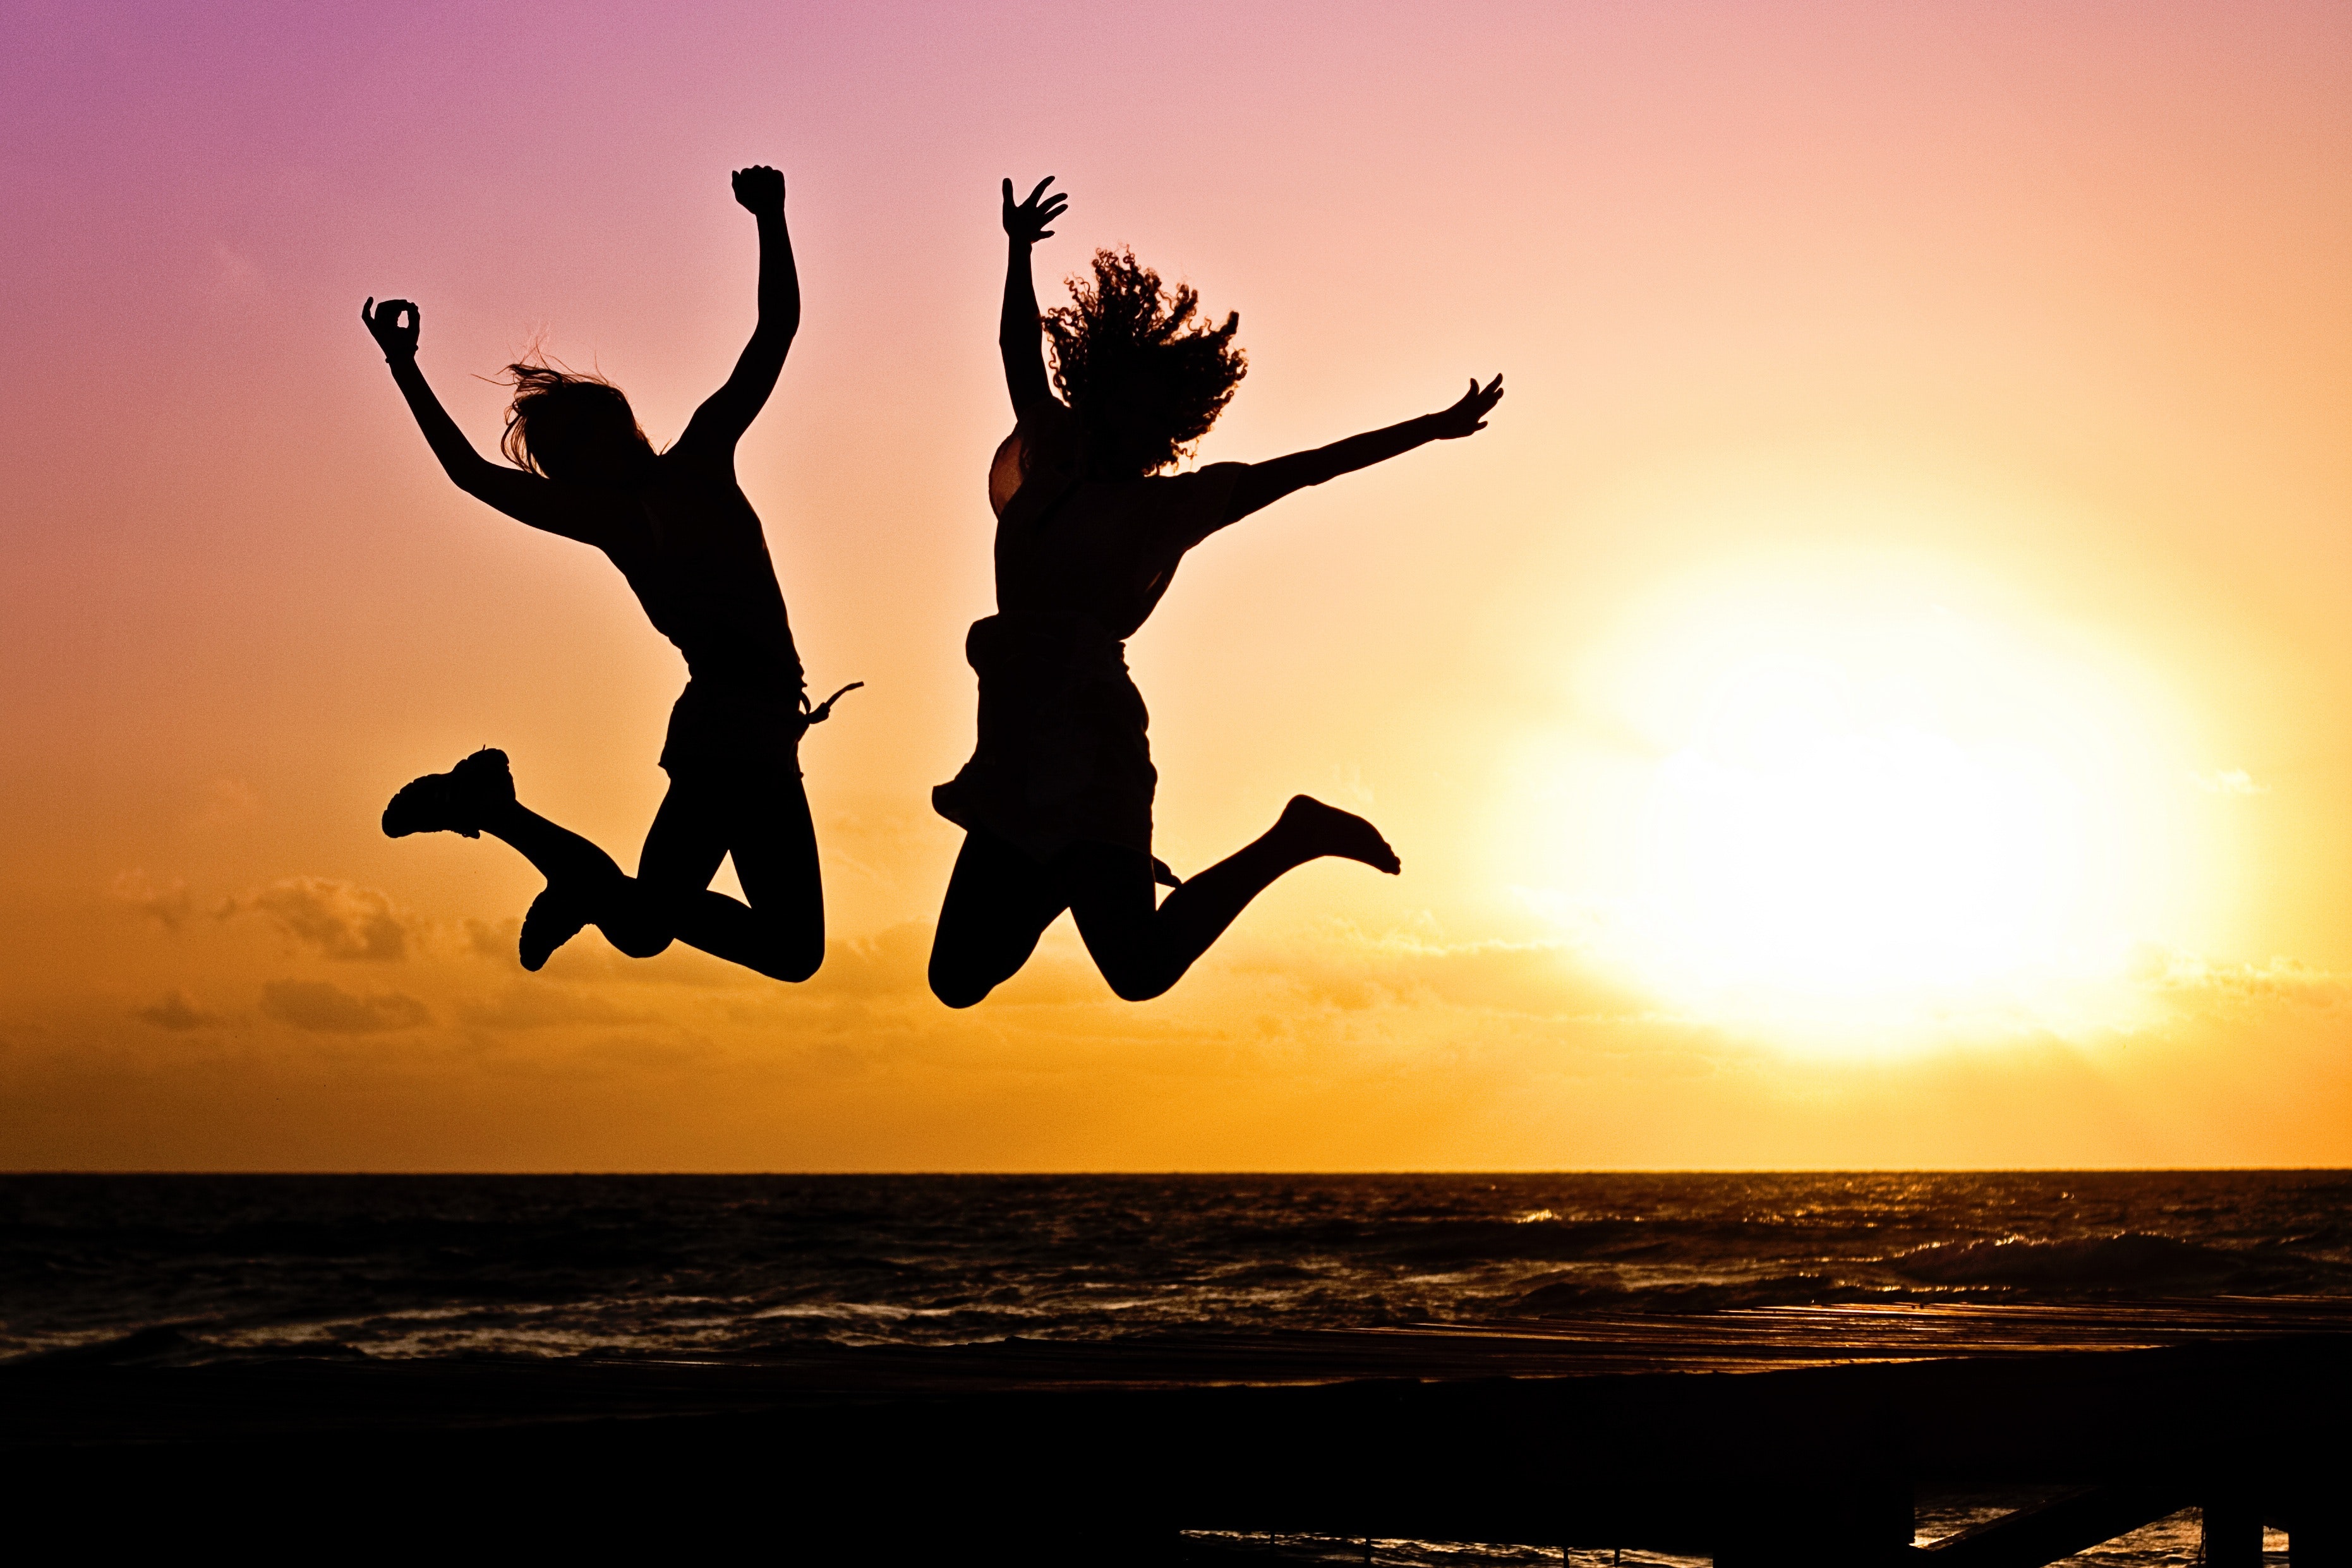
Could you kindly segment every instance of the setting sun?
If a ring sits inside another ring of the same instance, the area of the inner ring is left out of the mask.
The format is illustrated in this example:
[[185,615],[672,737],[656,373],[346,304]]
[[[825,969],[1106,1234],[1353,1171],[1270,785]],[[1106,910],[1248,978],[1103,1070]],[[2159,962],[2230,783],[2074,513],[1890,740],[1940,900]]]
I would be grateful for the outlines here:
[[2165,804],[2186,784],[2184,769],[2167,764],[2150,703],[2085,650],[2005,617],[1987,587],[1932,563],[1811,560],[1687,587],[1652,606],[1607,666],[1620,673],[1611,695],[1622,719],[1657,748],[1642,798],[1629,892],[1609,931],[1612,956],[1668,1001],[1703,1015],[1749,1025],[1793,1024],[1827,1044],[1843,1025],[1885,1029],[2052,1002],[2053,993],[2111,980],[2179,888]]

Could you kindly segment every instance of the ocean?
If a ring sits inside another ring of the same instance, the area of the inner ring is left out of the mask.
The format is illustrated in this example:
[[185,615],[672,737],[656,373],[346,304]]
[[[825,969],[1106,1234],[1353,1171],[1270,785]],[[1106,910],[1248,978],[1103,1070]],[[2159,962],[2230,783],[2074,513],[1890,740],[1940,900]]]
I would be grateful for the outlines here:
[[[2352,1172],[1060,1176],[739,1176],[19,1175],[0,1177],[0,1359],[143,1336],[142,1355],[190,1363],[264,1357],[675,1356],[745,1361],[820,1342],[853,1345],[1381,1325],[1592,1311],[1685,1311],[1754,1305],[1950,1300],[2033,1303],[2210,1296],[2352,1294]],[[1557,1550],[1374,1542],[1377,1563],[1559,1563]],[[2194,1519],[2168,1521],[2081,1559],[2114,1566],[2181,1560],[2195,1548]],[[1362,1561],[1363,1542],[1233,1542],[1265,1561]],[[2007,1498],[1923,1500],[1922,1529],[1935,1534],[2017,1501]]]

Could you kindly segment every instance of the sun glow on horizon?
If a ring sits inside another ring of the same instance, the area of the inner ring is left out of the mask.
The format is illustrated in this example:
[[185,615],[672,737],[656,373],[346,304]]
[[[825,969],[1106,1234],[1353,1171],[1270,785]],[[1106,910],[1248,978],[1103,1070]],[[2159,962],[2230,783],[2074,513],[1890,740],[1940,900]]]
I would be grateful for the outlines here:
[[2166,799],[2184,773],[2168,763],[2153,700],[2086,650],[2025,629],[1982,584],[1933,565],[1843,561],[1727,575],[1655,602],[1603,659],[1605,700],[1651,751],[1622,885],[1594,940],[1598,953],[1681,1013],[1768,1033],[1797,1047],[1846,1050],[1969,1034],[2129,1022],[2128,957],[2183,876]]
[[1965,985],[2054,962],[2063,953],[2082,893],[2084,801],[2074,783],[2047,754],[2014,743],[1958,742],[1922,716],[1882,710],[1906,706],[1837,664],[1760,656],[1735,665],[1712,694],[1702,735],[1661,763],[1643,826],[1644,905],[1661,918],[1691,967],[1720,985],[1771,984],[1811,995],[1857,995]]

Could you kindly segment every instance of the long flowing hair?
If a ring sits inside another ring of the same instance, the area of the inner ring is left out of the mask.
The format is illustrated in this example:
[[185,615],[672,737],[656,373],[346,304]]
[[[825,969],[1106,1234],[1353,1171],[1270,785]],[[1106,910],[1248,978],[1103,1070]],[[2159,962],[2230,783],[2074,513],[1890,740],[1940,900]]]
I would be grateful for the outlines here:
[[545,476],[564,477],[553,471],[572,466],[564,459],[580,452],[584,444],[631,440],[650,458],[653,450],[622,390],[600,375],[574,372],[545,363],[516,363],[506,367],[504,384],[514,387],[499,447],[517,466]]
[[1214,423],[1245,373],[1247,359],[1233,340],[1239,328],[1236,311],[1218,326],[1200,318],[1198,294],[1187,285],[1166,289],[1158,274],[1124,250],[1096,252],[1090,278],[1070,278],[1071,304],[1045,312],[1042,323],[1051,343],[1054,384],[1075,416],[1087,443],[1089,467],[1105,478],[1129,478],[1153,474],[1186,456]]

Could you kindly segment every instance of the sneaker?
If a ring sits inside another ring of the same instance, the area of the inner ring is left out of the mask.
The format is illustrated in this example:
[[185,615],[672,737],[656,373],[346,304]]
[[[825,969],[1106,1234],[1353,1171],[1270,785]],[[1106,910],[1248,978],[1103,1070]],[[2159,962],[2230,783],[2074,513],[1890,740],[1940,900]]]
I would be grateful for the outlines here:
[[508,758],[502,751],[486,748],[464,758],[449,773],[422,776],[398,790],[383,813],[382,826],[387,837],[399,837],[424,831],[452,831],[471,838],[479,837],[481,820],[497,805],[513,803],[515,792]]
[[552,883],[534,900],[522,921],[519,941],[519,959],[524,970],[535,973],[542,968],[555,951],[579,933],[588,922],[588,911],[580,901],[560,893]]

